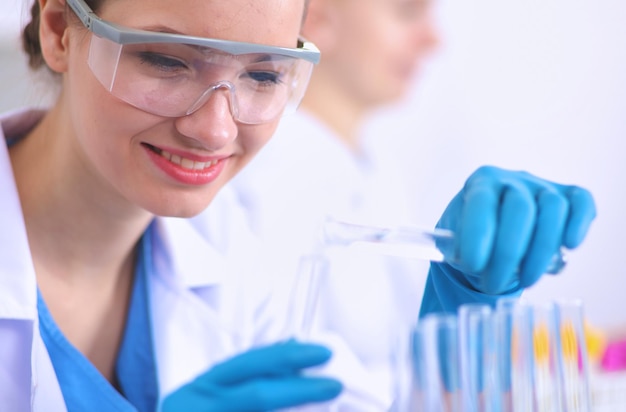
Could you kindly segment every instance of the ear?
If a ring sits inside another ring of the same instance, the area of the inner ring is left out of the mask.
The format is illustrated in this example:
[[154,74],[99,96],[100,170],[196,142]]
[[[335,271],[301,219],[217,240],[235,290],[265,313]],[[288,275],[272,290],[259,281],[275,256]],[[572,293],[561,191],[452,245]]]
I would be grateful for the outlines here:
[[322,53],[327,54],[331,53],[338,34],[338,29],[337,25],[341,23],[337,7],[337,0],[310,0],[308,11],[302,27],[302,33],[303,37],[315,43]]
[[39,32],[42,54],[47,64],[53,71],[61,73],[67,71],[69,55],[69,37],[68,26],[66,16],[66,6],[64,0],[38,0],[40,7],[40,23]]

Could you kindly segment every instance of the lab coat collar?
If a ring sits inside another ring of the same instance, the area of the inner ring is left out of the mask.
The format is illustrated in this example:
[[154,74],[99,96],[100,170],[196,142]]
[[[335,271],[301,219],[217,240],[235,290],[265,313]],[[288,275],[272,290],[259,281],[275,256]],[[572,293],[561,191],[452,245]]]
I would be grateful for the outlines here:
[[157,218],[154,223],[153,242],[154,277],[150,283],[151,311],[153,318],[153,335],[161,395],[166,395],[184,383],[193,379],[212,365],[235,352],[236,348],[246,344],[247,333],[252,332],[241,319],[239,310],[246,305],[244,297],[236,308],[231,303],[240,278],[233,269],[232,262],[228,256],[229,244],[223,237],[213,236],[222,229],[218,226],[208,225],[206,220],[199,220],[194,224],[191,219],[169,218]]
[[156,271],[159,276],[176,276],[181,285],[190,289],[212,286],[222,283],[228,271],[228,266],[225,258],[217,252],[214,246],[190,223],[188,219],[158,217],[155,222],[157,235],[152,240],[163,243],[158,250],[164,252],[154,258],[162,259],[172,269],[167,271]]
[[[0,305],[0,350],[0,404],[8,410],[40,411],[47,410],[61,412],[66,410],[60,389],[49,357],[38,331],[36,288],[36,280],[21,207],[8,150],[7,144],[0,144],[0,192],[3,196],[3,209],[0,215]],[[0,140],[17,140],[29,132],[43,116],[43,111],[21,110],[0,116]]]
[[[0,284],[4,287],[0,289],[0,318],[32,320],[36,319],[36,287],[35,274],[27,238],[26,230],[7,145],[3,143],[0,147],[0,191],[3,195],[3,209],[0,215],[0,263]],[[0,139],[4,141],[19,138],[33,128],[43,115],[42,111],[25,111],[21,110],[0,117]]]
[[42,119],[46,112],[45,110],[37,109],[18,109],[2,114],[0,117],[0,127],[3,132],[2,138],[12,141],[21,137],[33,129],[38,122]]

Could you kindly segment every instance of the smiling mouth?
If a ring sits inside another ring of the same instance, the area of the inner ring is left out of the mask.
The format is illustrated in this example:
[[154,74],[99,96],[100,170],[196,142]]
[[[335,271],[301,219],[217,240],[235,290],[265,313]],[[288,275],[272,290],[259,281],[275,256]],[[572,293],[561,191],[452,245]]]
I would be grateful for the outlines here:
[[203,170],[211,167],[216,165],[219,160],[217,159],[205,162],[191,160],[158,148],[149,144],[145,143],[146,147],[155,153],[166,159],[172,163],[181,167],[188,170]]

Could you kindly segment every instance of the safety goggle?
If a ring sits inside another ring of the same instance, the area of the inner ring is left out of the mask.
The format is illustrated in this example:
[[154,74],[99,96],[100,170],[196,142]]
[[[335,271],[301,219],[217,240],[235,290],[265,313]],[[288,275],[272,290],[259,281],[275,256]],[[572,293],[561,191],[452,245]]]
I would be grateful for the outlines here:
[[311,43],[299,39],[297,48],[288,48],[249,43],[147,31],[123,27],[99,18],[83,0],[67,0],[68,4],[87,29],[92,33],[88,59],[88,65],[99,82],[113,95],[125,102],[149,113],[167,117],[178,117],[191,114],[204,105],[215,91],[222,90],[228,93],[231,113],[237,122],[249,124],[258,124],[272,121],[283,113],[293,112],[300,103],[309,81],[313,67],[319,60],[321,52]]

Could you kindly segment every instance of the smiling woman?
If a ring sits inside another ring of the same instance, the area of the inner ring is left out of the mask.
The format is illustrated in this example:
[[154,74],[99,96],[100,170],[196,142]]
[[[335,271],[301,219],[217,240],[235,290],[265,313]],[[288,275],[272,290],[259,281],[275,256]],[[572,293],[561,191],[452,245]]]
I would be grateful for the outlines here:
[[[169,1],[125,1],[41,0],[32,7],[32,22],[25,27],[24,45],[34,69],[44,65],[57,76],[62,89],[49,111],[21,111],[1,118],[2,134],[7,143],[2,153],[3,178],[9,216],[3,213],[3,246],[3,266],[0,272],[0,340],[13,343],[0,349],[0,404],[12,410],[157,410],[166,398],[165,410],[192,410],[200,405],[219,410],[231,409],[227,394],[249,390],[238,381],[263,383],[267,375],[274,376],[257,408],[271,409],[336,398],[342,387],[335,379],[293,377],[300,369],[326,362],[331,354],[324,346],[292,343],[257,349],[245,359],[261,358],[269,363],[250,362],[247,373],[236,358],[221,364],[222,376],[234,367],[242,375],[235,383],[223,376],[192,380],[209,370],[214,363],[260,342],[274,340],[254,331],[248,340],[235,343],[224,313],[233,313],[246,324],[267,298],[261,291],[247,298],[245,307],[219,305],[238,283],[232,302],[240,302],[254,280],[242,281],[242,274],[232,275],[225,286],[213,285],[212,299],[201,301],[182,278],[164,287],[156,279],[181,275],[180,265],[189,262],[176,250],[181,238],[196,239],[193,257],[220,265],[214,249],[184,220],[168,220],[154,216],[192,216],[205,208],[215,194],[268,140],[284,108],[297,105],[319,52],[297,40],[304,3],[272,0],[267,9],[251,11],[246,1],[201,3],[187,0],[188,11],[175,13]],[[205,264],[197,264],[184,272],[206,283]],[[252,27],[275,18],[282,23],[268,25],[260,36]],[[255,397],[243,395],[241,409],[249,410]],[[224,388],[213,396],[201,388],[222,384]],[[222,15],[207,29],[206,16]],[[172,298],[176,303],[165,311],[162,303]],[[33,376],[22,371],[37,370]]]

